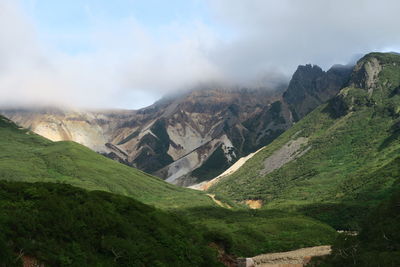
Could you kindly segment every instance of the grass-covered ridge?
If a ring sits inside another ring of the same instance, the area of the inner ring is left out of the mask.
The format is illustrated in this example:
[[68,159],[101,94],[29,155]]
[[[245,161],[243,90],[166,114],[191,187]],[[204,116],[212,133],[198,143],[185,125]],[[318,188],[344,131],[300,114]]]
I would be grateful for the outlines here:
[[[326,104],[321,106],[308,115],[251,159],[238,171],[215,185],[210,191],[241,201],[248,199],[263,199],[266,208],[283,208],[294,209],[323,220],[338,228],[357,228],[358,220],[368,214],[366,210],[388,196],[394,181],[400,176],[400,133],[400,55],[372,53],[360,60],[352,76],[349,87],[342,89],[339,95]],[[307,150],[304,155],[286,164],[270,173],[264,174],[265,160],[289,142],[300,137],[308,138],[301,151]]]

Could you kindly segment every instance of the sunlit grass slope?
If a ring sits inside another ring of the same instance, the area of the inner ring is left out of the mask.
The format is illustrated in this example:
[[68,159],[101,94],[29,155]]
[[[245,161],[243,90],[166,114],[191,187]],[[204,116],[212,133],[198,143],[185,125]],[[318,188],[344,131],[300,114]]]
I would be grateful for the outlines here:
[[0,116],[0,179],[11,181],[48,182],[66,183],[90,190],[102,190],[132,197],[142,202],[169,209],[199,206],[212,206],[216,205],[206,195],[201,192],[178,187],[167,183],[162,180],[130,167],[123,165],[96,153],[85,147],[76,143],[67,141],[59,142],[52,142],[25,129],[20,128],[5,118]]

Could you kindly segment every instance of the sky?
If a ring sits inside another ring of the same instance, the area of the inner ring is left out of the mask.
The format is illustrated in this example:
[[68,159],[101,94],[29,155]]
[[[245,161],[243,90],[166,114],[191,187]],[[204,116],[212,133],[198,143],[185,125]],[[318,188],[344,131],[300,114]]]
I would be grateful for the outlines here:
[[317,64],[326,69],[337,63],[346,64],[363,54],[373,51],[400,51],[400,17],[397,13],[400,8],[400,1],[394,0],[239,0],[67,0],[0,0],[0,105],[31,105],[70,106],[92,108],[114,108],[137,109],[151,104],[162,96],[181,90],[186,90],[202,84],[213,83],[225,86],[260,86],[272,88],[279,82],[288,80],[299,64]]

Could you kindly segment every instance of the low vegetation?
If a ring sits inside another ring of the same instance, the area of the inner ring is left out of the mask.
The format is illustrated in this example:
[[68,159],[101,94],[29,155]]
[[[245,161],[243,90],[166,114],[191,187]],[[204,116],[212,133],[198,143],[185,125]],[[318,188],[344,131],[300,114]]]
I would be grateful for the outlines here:
[[0,184],[0,225],[1,229],[0,240],[0,266],[17,266],[28,255],[49,266],[217,266],[215,252],[208,247],[205,240],[189,223],[177,216],[163,212],[152,207],[143,204],[131,198],[121,196],[100,191],[88,191],[64,184],[44,183],[2,182]]
[[253,210],[241,208],[235,209],[197,207],[185,211],[187,218],[200,228],[205,229],[205,233],[206,239],[219,245],[228,253],[236,256],[245,257],[252,257],[259,254],[273,252],[286,251],[306,247],[332,244],[335,239],[337,234],[335,230],[329,226],[321,222],[297,213],[275,210]]
[[333,246],[333,254],[324,260],[316,259],[313,265],[330,267],[337,266],[400,266],[400,187],[398,183],[397,188],[389,199],[382,202],[368,217],[363,223],[361,232],[358,236],[340,235]]

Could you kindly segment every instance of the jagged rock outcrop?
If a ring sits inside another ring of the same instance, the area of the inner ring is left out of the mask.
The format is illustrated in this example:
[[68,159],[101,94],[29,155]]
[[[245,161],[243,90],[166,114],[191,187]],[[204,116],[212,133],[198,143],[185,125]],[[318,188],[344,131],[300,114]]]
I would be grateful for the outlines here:
[[353,87],[360,88],[364,88],[368,90],[369,91],[371,91],[375,85],[379,74],[382,69],[382,67],[378,59],[374,57],[372,57],[368,60],[361,60],[355,67],[352,75],[351,84]]
[[335,65],[325,72],[318,66],[309,64],[304,66],[299,66],[292,78],[286,91],[283,96],[284,99],[291,109],[294,119],[297,121],[321,104],[327,101],[337,94],[341,88],[345,86],[349,80],[352,70],[352,66]]

